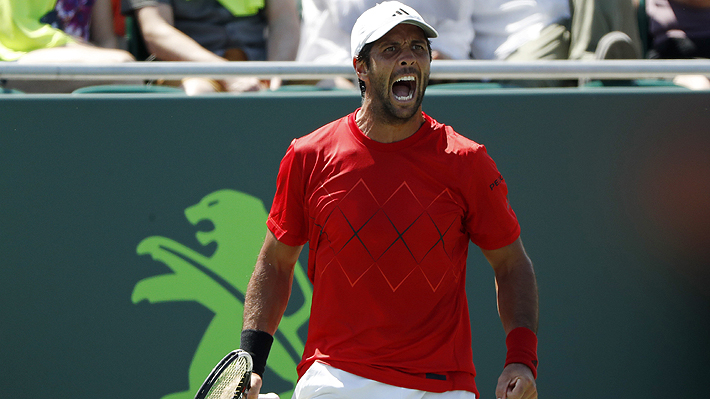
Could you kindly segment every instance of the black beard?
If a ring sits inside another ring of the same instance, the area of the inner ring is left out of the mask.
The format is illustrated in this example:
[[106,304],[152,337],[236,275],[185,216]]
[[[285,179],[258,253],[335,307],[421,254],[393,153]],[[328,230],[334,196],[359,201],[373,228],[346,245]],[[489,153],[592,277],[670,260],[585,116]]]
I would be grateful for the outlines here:
[[405,114],[400,114],[401,111],[393,104],[390,98],[390,94],[391,88],[389,82],[371,81],[373,95],[377,100],[376,105],[373,109],[375,115],[380,119],[391,125],[397,125],[404,124],[416,115],[423,101],[424,94],[428,83],[428,75],[421,78],[422,81],[421,90],[417,90],[415,106]]

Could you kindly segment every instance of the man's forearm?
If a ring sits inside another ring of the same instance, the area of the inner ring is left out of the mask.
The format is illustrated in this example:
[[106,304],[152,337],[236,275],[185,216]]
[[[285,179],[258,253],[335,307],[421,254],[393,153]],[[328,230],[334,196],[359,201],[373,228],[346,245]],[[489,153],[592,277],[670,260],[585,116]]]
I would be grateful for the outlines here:
[[508,268],[503,272],[496,274],[496,278],[499,314],[506,334],[518,327],[524,327],[528,328],[534,332],[537,332],[538,324],[538,293],[535,275],[531,262],[528,259],[522,260]]
[[264,243],[257,260],[255,268],[248,285],[245,297],[245,307],[243,329],[254,329],[274,334],[285,311],[290,296],[295,266],[303,246],[292,247],[279,242],[273,234],[268,231]]
[[293,269],[280,269],[266,260],[260,260],[257,264],[250,280],[246,294],[244,316],[243,329],[252,329],[264,331],[273,335],[277,329],[286,308],[290,294],[293,277]]

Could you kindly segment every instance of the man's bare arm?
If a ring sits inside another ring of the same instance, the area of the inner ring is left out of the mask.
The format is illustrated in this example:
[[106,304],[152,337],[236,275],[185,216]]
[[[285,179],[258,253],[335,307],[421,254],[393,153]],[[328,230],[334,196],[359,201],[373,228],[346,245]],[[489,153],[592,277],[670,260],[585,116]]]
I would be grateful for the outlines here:
[[[519,237],[514,243],[502,248],[483,252],[487,259],[494,269],[498,299],[498,310],[506,335],[517,328],[521,327],[526,328],[536,334],[538,326],[538,291],[532,263],[525,251]],[[535,377],[531,368],[526,364],[511,362],[504,369],[499,378],[496,388],[496,398],[505,399],[537,399]]]
[[520,237],[515,242],[505,247],[495,250],[483,250],[482,252],[494,269],[498,299],[498,310],[506,334],[518,327],[525,327],[537,333],[538,323],[538,294],[537,285],[532,263],[526,253]]
[[290,296],[295,264],[303,246],[294,247],[284,244],[277,240],[273,233],[268,232],[249,283],[246,295],[243,328],[261,330],[273,335],[276,331],[279,323],[285,311]]
[[[274,335],[287,306],[291,291],[295,265],[303,246],[292,247],[278,241],[274,235],[269,230],[266,237],[247,288],[244,311],[243,330],[254,330]],[[257,399],[262,385],[262,376],[253,372],[251,380],[251,388],[248,394],[248,399]]]

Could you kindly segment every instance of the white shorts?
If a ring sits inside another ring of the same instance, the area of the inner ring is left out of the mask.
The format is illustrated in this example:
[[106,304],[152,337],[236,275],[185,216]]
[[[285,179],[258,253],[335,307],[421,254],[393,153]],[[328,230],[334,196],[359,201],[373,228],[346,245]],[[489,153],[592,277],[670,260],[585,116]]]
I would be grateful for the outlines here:
[[378,399],[476,399],[475,393],[465,391],[452,391],[441,393],[434,393],[398,387],[382,383],[358,376],[324,364],[316,361],[306,372],[296,385],[292,399]]

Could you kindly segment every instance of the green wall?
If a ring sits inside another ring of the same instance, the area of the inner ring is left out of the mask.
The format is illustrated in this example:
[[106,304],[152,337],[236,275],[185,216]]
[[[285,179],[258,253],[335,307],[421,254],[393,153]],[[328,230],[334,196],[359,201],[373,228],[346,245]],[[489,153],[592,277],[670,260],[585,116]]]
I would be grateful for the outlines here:
[[[27,398],[49,393],[56,398],[190,398],[212,363],[238,344],[243,291],[266,228],[262,225],[273,193],[278,163],[291,140],[357,108],[360,96],[347,92],[278,93],[194,98],[162,94],[7,95],[0,98],[0,370],[2,397]],[[541,297],[539,390],[542,397],[617,398],[705,397],[710,359],[710,93],[652,88],[636,89],[606,88],[582,90],[429,90],[424,111],[487,147],[509,185],[510,201],[522,224],[524,242],[536,268]],[[479,386],[484,398],[491,398],[504,356],[504,336],[496,313],[493,274],[476,248],[472,248],[467,276]],[[299,279],[267,373],[267,390],[288,393],[305,326],[310,287]]]

